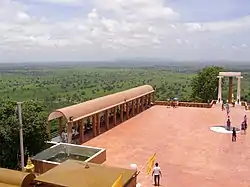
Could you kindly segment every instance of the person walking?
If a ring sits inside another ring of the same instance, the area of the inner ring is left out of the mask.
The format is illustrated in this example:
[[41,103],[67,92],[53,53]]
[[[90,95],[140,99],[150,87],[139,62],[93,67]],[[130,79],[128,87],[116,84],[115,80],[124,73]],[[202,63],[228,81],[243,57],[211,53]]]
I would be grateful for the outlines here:
[[154,176],[154,186],[160,186],[160,177],[162,177],[161,169],[160,168],[158,163],[156,163],[153,169],[152,176]]
[[241,124],[241,134],[246,134],[246,124],[244,120]]
[[236,129],[237,128],[233,127],[232,136],[232,142],[236,142],[237,137],[236,133]]
[[225,106],[223,102],[221,106],[222,111],[226,110],[225,109]]
[[232,142],[236,142],[237,137],[236,132],[236,131],[235,127],[233,127],[232,140]]
[[227,128],[226,128],[229,132],[231,128],[231,123],[230,118],[228,115],[227,124]]

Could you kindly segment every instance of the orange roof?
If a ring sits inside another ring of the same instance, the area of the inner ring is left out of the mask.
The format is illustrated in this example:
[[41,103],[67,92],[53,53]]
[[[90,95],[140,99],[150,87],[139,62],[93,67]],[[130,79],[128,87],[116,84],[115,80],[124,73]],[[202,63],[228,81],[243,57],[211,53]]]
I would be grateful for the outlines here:
[[34,180],[41,182],[45,184],[51,184],[51,186],[79,187],[85,186],[86,187],[111,187],[112,185],[121,174],[124,176],[122,182],[124,186],[132,179],[136,172],[136,171],[130,169],[126,169],[113,167],[97,164],[92,163],[88,163],[88,168],[85,167],[87,163],[83,162],[74,160],[68,160],[39,176]]
[[49,121],[56,119],[60,117],[65,117],[68,123],[70,121],[69,118],[73,116],[73,121],[76,121],[92,115],[106,110],[114,107],[123,103],[125,103],[125,101],[130,101],[137,98],[150,93],[154,92],[154,90],[152,86],[148,85],[138,87],[134,88],[124,91],[109,95],[91,100],[78,104],[59,109],[56,110],[49,115],[48,120]]

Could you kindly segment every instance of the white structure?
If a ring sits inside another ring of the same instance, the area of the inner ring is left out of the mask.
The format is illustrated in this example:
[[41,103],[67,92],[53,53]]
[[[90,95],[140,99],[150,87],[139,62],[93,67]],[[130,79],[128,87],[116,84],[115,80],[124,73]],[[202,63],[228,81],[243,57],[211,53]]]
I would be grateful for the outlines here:
[[[217,103],[222,103],[222,78],[225,77],[233,78],[233,77],[237,78],[237,95],[236,102],[237,104],[241,104],[241,100],[240,102],[241,96],[241,80],[243,77],[241,76],[241,72],[220,72],[218,77],[217,75],[218,80],[219,78],[218,85],[218,98]],[[230,98],[231,98],[233,94],[232,91],[232,82],[231,83],[229,81],[229,98]],[[229,100],[231,100],[229,99],[227,99]],[[232,78],[231,80],[232,81]]]
[[130,167],[132,170],[137,171],[138,168],[136,164],[131,164]]

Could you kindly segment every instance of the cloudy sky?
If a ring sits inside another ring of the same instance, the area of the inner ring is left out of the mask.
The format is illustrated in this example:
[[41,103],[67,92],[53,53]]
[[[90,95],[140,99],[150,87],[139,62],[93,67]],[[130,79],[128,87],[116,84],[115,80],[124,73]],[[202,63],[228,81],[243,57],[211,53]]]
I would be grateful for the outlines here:
[[244,0],[125,0],[0,0],[0,62],[72,61],[128,59],[135,58],[153,58],[194,61],[205,60],[229,60],[246,61],[250,59],[250,0]]

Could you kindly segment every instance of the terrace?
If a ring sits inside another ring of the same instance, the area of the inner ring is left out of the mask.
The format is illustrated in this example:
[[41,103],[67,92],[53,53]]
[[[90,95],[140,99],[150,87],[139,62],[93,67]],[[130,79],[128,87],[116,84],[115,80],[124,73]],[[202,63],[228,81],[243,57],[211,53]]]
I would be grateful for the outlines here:
[[[246,178],[250,173],[250,169],[247,164],[250,159],[250,140],[249,136],[239,135],[236,143],[231,143],[231,135],[218,133],[211,131],[210,127],[217,125],[224,125],[226,120],[226,113],[221,111],[220,106],[215,106],[211,108],[186,108],[182,107],[176,108],[169,108],[165,106],[154,106],[149,109],[109,131],[83,144],[84,145],[102,147],[107,150],[107,161],[103,164],[111,166],[117,166],[127,168],[133,163],[137,164],[140,168],[144,167],[148,158],[155,152],[157,153],[156,158],[162,169],[163,177],[161,182],[162,186],[208,186],[219,187],[223,186],[232,187],[236,186],[245,187],[249,186],[250,180]],[[245,113],[241,105],[231,109],[231,117],[234,126],[240,126],[243,117]],[[142,170],[138,177],[138,181],[144,186],[152,186],[151,178],[146,176],[146,172]]]

